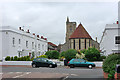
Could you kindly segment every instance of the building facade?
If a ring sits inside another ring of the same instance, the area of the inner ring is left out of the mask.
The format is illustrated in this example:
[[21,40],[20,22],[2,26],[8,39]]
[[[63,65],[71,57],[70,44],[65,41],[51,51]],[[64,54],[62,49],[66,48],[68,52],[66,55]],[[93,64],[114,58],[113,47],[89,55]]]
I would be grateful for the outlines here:
[[39,35],[35,35],[35,33],[33,33],[33,34],[28,31],[30,30],[25,31],[19,27],[19,30],[13,28],[9,26],[2,26],[4,27],[0,27],[0,38],[1,36],[0,44],[3,44],[0,47],[0,49],[2,57],[0,57],[0,61],[3,57],[10,56],[19,56],[17,57],[25,56],[29,56],[34,57],[39,56],[43,54],[45,54],[45,53],[48,49],[48,47],[47,38],[43,38],[43,36],[39,37]]
[[48,51],[55,50],[57,50],[57,45],[53,44],[52,42],[48,42]]
[[97,39],[96,37],[96,41],[92,39],[88,32],[87,32],[81,23],[79,24],[77,28],[76,27],[77,23],[76,25],[76,22],[70,22],[68,17],[67,16],[66,27],[66,34],[65,43],[63,44],[59,44],[61,45],[61,49],[60,52],[65,51],[69,49],[74,49],[79,50],[88,49],[90,47],[94,47],[98,49],[99,49],[99,42],[98,44]]
[[114,53],[120,53],[120,25],[118,21],[117,22],[116,24],[108,24],[106,25],[101,39],[100,44],[100,49],[103,54],[107,56],[108,55]]

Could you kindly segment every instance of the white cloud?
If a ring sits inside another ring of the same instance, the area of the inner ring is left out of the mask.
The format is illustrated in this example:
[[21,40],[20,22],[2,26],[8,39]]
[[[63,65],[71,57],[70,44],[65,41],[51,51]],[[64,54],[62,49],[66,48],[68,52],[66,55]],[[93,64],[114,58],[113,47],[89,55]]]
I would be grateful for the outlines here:
[[117,20],[118,15],[117,2],[101,2],[97,3],[93,2],[81,2],[75,3],[77,2],[72,3],[66,2],[28,2],[18,2],[14,3],[6,3],[2,6],[3,12],[3,25],[8,25],[17,28],[20,26],[26,26],[26,28],[29,28],[30,25],[31,32],[35,32],[48,38],[48,40],[53,42],[54,43],[58,44],[60,43],[64,43],[65,38],[66,18],[68,16],[70,17],[70,21],[74,21],[78,23],[82,22],[84,26],[92,37],[95,38],[97,35],[99,42],[102,35],[102,31],[103,31],[106,24],[111,24]]

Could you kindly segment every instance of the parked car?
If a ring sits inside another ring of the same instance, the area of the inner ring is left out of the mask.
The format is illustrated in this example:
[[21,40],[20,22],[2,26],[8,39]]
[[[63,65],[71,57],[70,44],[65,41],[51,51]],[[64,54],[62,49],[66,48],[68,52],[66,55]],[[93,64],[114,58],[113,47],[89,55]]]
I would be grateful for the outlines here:
[[33,58],[32,65],[33,68],[40,67],[48,67],[53,68],[57,67],[57,64],[56,63],[51,61],[46,58],[35,58],[34,60]]
[[68,62],[68,66],[71,68],[78,67],[87,67],[91,69],[93,68],[91,67],[95,67],[95,64],[91,62],[87,62],[83,59],[72,59]]

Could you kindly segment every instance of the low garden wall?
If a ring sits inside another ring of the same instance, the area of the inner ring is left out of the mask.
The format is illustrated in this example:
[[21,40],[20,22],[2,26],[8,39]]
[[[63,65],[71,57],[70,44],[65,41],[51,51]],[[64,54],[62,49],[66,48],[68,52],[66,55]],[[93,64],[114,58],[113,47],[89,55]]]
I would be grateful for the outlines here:
[[[32,61],[3,61],[5,62],[0,62],[0,65],[31,65]],[[53,59],[50,60],[57,63],[57,65],[63,66],[64,64],[64,62],[62,61],[57,60]],[[96,67],[102,67],[103,62],[92,62],[96,64]]]

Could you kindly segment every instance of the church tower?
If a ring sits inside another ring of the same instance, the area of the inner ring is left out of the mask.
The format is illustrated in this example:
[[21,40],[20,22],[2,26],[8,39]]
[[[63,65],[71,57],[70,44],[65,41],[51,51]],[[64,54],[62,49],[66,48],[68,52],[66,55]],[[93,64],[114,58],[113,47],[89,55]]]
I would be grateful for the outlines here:
[[66,42],[69,42],[69,38],[75,30],[76,28],[76,22],[70,22],[68,17],[67,16],[66,27]]

